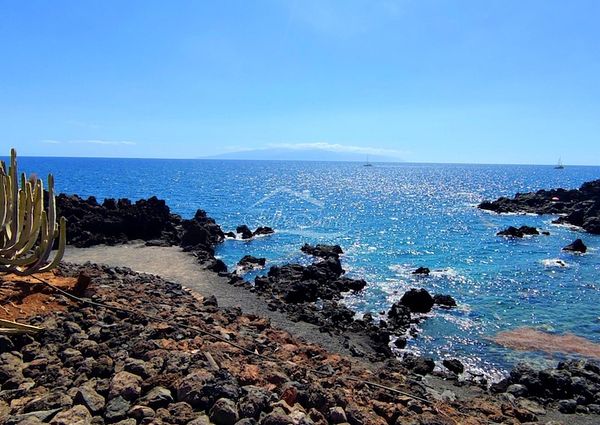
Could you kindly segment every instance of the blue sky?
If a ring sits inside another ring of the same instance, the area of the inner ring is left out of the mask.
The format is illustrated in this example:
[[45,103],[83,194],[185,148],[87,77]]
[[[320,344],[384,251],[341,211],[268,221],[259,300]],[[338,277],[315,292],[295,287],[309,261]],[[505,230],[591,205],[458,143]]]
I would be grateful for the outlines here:
[[600,164],[600,2],[539,0],[515,1],[374,0],[140,1],[7,1],[0,2],[0,141],[5,153],[14,145],[21,155],[193,158],[250,149],[281,148],[380,154],[417,162],[552,163],[560,156],[566,164]]

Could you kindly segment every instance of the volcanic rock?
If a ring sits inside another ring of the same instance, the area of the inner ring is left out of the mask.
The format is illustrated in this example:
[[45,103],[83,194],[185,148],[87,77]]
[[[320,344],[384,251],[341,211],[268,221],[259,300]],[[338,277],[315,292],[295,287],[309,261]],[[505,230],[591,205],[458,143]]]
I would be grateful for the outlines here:
[[411,312],[426,313],[430,311],[434,303],[433,299],[427,290],[423,289],[416,289],[412,288],[403,295],[401,299],[401,303],[409,308]]
[[430,273],[430,269],[426,267],[421,266],[412,272],[412,274],[426,275],[429,275]]
[[307,254],[318,257],[323,258],[328,258],[332,257],[337,259],[343,252],[342,248],[338,245],[332,245],[318,244],[314,246],[308,244],[304,244],[301,249],[301,251]]
[[586,246],[581,239],[576,239],[575,241],[568,245],[562,248],[563,250],[568,251],[583,253],[587,252],[587,248]]
[[433,359],[426,357],[418,356],[410,354],[402,359],[402,364],[406,369],[410,370],[414,373],[421,375],[425,375],[429,374],[434,371],[435,365]]
[[240,234],[242,239],[249,239],[253,237],[253,232],[249,229],[247,225],[238,225],[236,229],[236,233]]
[[539,235],[539,231],[536,228],[524,225],[518,228],[513,226],[509,226],[508,228],[497,233],[497,236],[505,236],[509,237],[522,238],[526,235]]
[[590,233],[600,234],[600,179],[584,183],[579,189],[569,190],[562,189],[544,190],[527,193],[518,193],[512,198],[501,197],[494,201],[485,201],[480,204],[479,208],[500,213],[524,213],[547,214],[562,214],[553,222],[561,224],[568,224],[581,227]]
[[457,305],[456,301],[452,296],[448,295],[438,294],[433,295],[433,300],[434,304],[439,305],[439,306],[449,308],[454,307]]
[[257,268],[264,267],[266,263],[266,258],[258,258],[250,255],[246,255],[242,257],[238,263],[238,267],[243,270],[245,270]]
[[258,228],[254,230],[253,235],[254,236],[267,235],[272,234],[276,231],[270,227],[266,226],[259,226]]
[[460,360],[456,359],[444,359],[443,362],[444,367],[445,367],[452,372],[458,374],[460,374],[464,372],[464,366]]

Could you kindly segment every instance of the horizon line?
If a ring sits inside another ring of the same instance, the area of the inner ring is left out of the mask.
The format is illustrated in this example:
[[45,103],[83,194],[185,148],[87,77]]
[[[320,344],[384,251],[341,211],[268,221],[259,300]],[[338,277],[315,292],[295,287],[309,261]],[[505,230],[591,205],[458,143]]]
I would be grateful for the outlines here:
[[[366,161],[356,160],[329,160],[325,159],[321,160],[289,159],[246,159],[224,158],[198,157],[187,158],[177,157],[168,158],[160,157],[113,157],[91,156],[63,156],[41,155],[19,155],[19,158],[51,158],[74,159],[109,159],[152,160],[201,161],[241,161],[250,162],[254,161],[269,162],[313,162],[317,163],[321,162],[334,163],[351,163],[362,164]],[[516,163],[456,162],[425,162],[399,160],[395,161],[370,161],[371,164],[393,164],[416,165],[488,165],[493,166],[497,165],[516,166],[539,166],[543,167],[550,166],[556,166],[555,162],[551,164]],[[567,164],[564,168],[575,167],[600,167],[600,164]],[[8,156],[2,155],[0,158],[11,158]]]

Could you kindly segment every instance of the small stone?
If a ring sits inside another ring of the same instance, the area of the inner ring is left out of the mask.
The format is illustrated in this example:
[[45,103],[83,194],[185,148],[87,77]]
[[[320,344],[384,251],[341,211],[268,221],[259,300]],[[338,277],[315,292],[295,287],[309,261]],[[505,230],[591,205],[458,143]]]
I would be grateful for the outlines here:
[[100,412],[104,408],[105,404],[105,398],[99,394],[92,388],[88,386],[83,386],[78,389],[74,399],[74,403],[81,404],[85,406],[89,409],[92,414],[96,414]]
[[[257,425],[257,421],[255,419],[249,418],[244,418],[240,420],[234,425]],[[190,425],[189,423],[188,425]]]
[[264,417],[260,423],[263,425],[293,425],[292,419],[288,416],[282,413],[273,412],[268,415]]
[[125,399],[121,396],[117,396],[109,401],[107,405],[106,404],[105,415],[106,419],[112,421],[119,420],[125,417],[130,408],[130,403]]
[[534,414],[539,415],[545,415],[546,413],[546,409],[545,409],[539,404],[531,400],[525,399],[521,399],[518,403],[519,407],[523,409],[527,410]]
[[600,414],[600,405],[598,404],[590,404],[587,406],[590,412],[591,413],[596,414]]
[[336,407],[332,407],[329,411],[329,418],[332,423],[337,424],[347,422],[347,419],[346,414],[343,408],[339,406],[334,406]]
[[206,415],[202,414],[200,416],[187,423],[187,425],[211,425],[210,419]]
[[527,395],[528,391],[527,387],[523,385],[519,384],[513,384],[508,387],[506,392],[516,397],[522,397],[526,395]]
[[163,387],[158,386],[153,388],[144,396],[142,400],[146,402],[150,406],[154,408],[163,407],[174,401],[170,390]]
[[25,422],[30,421],[30,423],[45,423],[57,413],[62,409],[50,409],[52,410],[35,411],[18,415],[14,415],[9,418],[10,419],[9,424],[20,424]]
[[203,305],[207,306],[211,306],[218,307],[218,303],[217,298],[213,295],[210,296],[204,299],[203,304]]
[[143,380],[140,376],[124,371],[122,371],[115,374],[111,381],[109,395],[109,399],[119,396],[129,400],[133,400],[139,397],[141,392],[141,384]]
[[560,400],[558,403],[558,409],[561,413],[570,414],[575,413],[577,408],[577,404],[575,400],[571,399],[567,399],[565,400]]
[[134,418],[139,421],[141,421],[145,418],[151,418],[155,416],[155,413],[153,409],[147,406],[137,405],[135,405],[129,410],[128,415]]
[[412,272],[412,274],[418,274],[429,275],[430,273],[430,269],[426,267],[421,266]]
[[231,400],[226,398],[222,398],[217,400],[209,412],[210,420],[217,425],[233,425],[239,420],[236,404]]
[[298,392],[297,388],[292,385],[287,385],[283,390],[281,397],[281,399],[285,401],[288,405],[293,406],[296,402],[298,394]]
[[11,339],[4,335],[0,335],[0,353],[9,352],[13,350],[14,350],[14,345]]
[[51,420],[50,425],[89,425],[91,422],[92,416],[85,406],[81,405],[76,405],[70,409],[60,412]]
[[137,423],[137,421],[135,419],[131,418],[123,420],[122,420],[112,425],[136,425]]
[[72,399],[62,391],[56,391],[34,399],[28,402],[24,407],[24,411],[28,412],[49,410],[59,408],[71,407],[73,403]]

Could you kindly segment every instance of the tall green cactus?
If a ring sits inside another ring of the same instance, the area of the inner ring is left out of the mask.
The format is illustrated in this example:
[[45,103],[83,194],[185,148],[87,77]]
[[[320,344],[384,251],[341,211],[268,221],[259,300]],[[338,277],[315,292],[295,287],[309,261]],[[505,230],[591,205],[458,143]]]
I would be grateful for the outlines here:
[[[8,170],[4,162],[0,160],[0,273],[12,273],[18,275],[29,275],[35,273],[48,271],[56,267],[63,256],[66,243],[66,219],[61,216],[58,225],[54,192],[54,180],[52,175],[48,175],[48,209],[44,208],[44,191],[42,181],[34,178],[28,181],[24,173],[19,176],[17,170],[16,151],[12,148],[10,164]],[[53,259],[50,258],[54,242],[58,236],[58,249]]]

